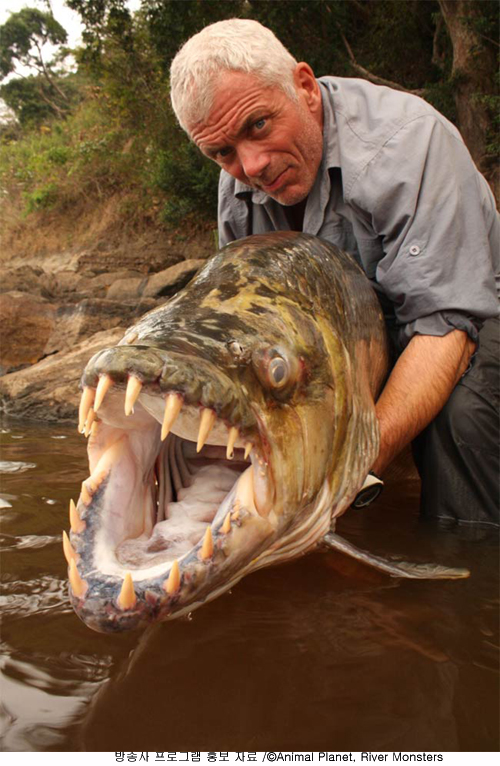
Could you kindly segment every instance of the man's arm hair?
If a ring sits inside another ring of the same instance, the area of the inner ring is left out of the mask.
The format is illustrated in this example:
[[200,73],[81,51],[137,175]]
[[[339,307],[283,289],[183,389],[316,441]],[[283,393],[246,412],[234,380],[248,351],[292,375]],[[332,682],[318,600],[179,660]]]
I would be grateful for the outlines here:
[[380,475],[396,455],[408,444],[435,418],[446,402],[456,384],[468,367],[475,345],[466,333],[459,330],[454,330],[443,336],[415,335],[399,358],[376,404],[376,409],[381,431],[381,444],[379,454],[373,466],[375,472]]

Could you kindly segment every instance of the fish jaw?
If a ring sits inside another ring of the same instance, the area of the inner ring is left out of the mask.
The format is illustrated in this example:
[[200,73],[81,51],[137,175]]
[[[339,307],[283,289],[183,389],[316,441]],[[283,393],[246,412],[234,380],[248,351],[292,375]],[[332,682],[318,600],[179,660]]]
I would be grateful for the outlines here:
[[[139,387],[132,406],[129,395],[130,385],[119,381],[124,349],[118,347],[104,354],[107,372],[100,375],[100,359],[92,360],[86,372],[83,400],[89,399],[90,387],[98,413],[92,408],[82,415],[93,420],[88,447],[91,476],[83,483],[81,496],[74,512],[71,534],[70,589],[74,609],[89,626],[100,631],[126,630],[147,622],[179,616],[227,589],[245,573],[247,566],[278,531],[280,519],[272,512],[273,486],[269,473],[262,478],[265,463],[257,429],[249,411],[243,417],[234,396],[224,398],[220,378],[205,382],[211,395],[221,394],[219,413],[224,412],[224,403],[240,414],[238,427],[218,417],[207,401],[200,403],[190,388],[190,370],[186,370],[182,394],[172,390],[162,393],[157,381]],[[180,405],[169,434],[164,434],[164,413],[172,399],[178,399]],[[99,401],[104,374],[113,381]],[[134,357],[134,349],[128,349],[129,363]],[[209,429],[202,425],[208,412]],[[254,483],[255,464],[260,475]]]
[[[84,420],[93,419],[88,445],[90,476],[83,484],[70,537],[73,554],[70,558],[70,596],[76,612],[89,627],[102,632],[126,631],[150,622],[177,618],[221,594],[253,570],[301,555],[318,543],[329,528],[332,501],[330,473],[310,474],[332,442],[328,421],[324,416],[324,402],[332,413],[335,404],[331,385],[313,405],[306,397],[303,405],[266,408],[255,393],[250,411],[240,400],[233,380],[231,397],[222,375],[201,362],[208,391],[230,405],[217,407],[219,412],[238,412],[239,422],[228,422],[215,414],[206,401],[197,401],[199,386],[193,395],[191,370],[186,368],[184,382],[180,380],[180,363],[177,382],[184,393],[161,389],[158,377],[153,380],[154,365],[146,365],[141,387],[129,381],[140,373],[133,363],[137,350],[118,346],[90,362],[83,379],[84,389],[82,401],[98,406],[82,413]],[[177,414],[162,441],[166,411],[173,399],[179,402]],[[298,471],[297,457],[309,449],[313,453]],[[149,348],[145,357],[150,361],[161,352]],[[213,413],[207,433],[203,424],[206,413]],[[163,354],[164,367],[174,363]],[[100,399],[103,378],[106,392]]]
[[[200,449],[198,425],[209,408],[171,391],[163,395],[152,385],[142,385],[130,411],[129,386],[116,381],[107,391],[93,423],[88,444],[90,476],[83,484],[71,532],[70,595],[75,611],[88,626],[100,632],[118,632],[182,616],[231,588],[235,583],[254,570],[297,557],[315,547],[329,530],[333,508],[341,514],[357,486],[351,472],[338,472],[347,459],[346,446],[356,437],[354,414],[337,402],[350,400],[340,392],[340,382],[330,385],[314,405],[309,400],[283,412],[273,408],[246,414],[244,420],[254,425],[246,432],[215,417]],[[173,396],[179,399],[180,408],[168,434],[161,439],[165,411]],[[234,428],[238,435],[229,449],[226,442]],[[337,419],[332,418],[337,404]],[[94,380],[91,374],[83,382]]]

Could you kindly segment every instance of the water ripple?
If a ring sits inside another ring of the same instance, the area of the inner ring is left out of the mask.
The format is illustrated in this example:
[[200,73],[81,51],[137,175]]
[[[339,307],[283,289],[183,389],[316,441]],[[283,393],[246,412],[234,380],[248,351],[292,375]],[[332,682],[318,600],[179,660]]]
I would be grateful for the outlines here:
[[8,474],[15,473],[21,473],[26,471],[32,468],[36,468],[38,464],[18,461],[0,461],[0,473]]
[[14,549],[38,549],[56,543],[60,543],[61,537],[59,536],[47,535],[32,535],[16,536],[5,534],[0,536],[0,552],[5,552]]
[[4,647],[0,664],[0,672],[2,687],[9,699],[9,707],[5,706],[2,712],[3,726],[0,733],[1,749],[5,751],[39,751],[56,746],[64,737],[64,733],[72,723],[80,719],[88,702],[106,676],[105,672],[90,681],[72,677],[65,679],[59,678],[54,684],[54,668],[40,668],[41,657],[34,658],[38,664],[33,664],[33,658],[20,658],[13,655],[8,647]]
[[37,579],[22,581],[12,581],[0,584],[0,606],[5,617],[9,616],[16,620],[38,613],[53,611],[63,613],[72,611],[67,596],[67,580],[59,580],[47,575]]

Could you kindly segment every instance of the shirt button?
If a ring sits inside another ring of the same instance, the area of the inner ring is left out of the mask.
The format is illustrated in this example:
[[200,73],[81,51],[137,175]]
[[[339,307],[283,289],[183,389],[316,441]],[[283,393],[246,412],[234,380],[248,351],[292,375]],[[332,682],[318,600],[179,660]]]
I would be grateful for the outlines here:
[[417,245],[412,245],[409,250],[410,254],[413,256],[420,254],[421,250],[419,246]]

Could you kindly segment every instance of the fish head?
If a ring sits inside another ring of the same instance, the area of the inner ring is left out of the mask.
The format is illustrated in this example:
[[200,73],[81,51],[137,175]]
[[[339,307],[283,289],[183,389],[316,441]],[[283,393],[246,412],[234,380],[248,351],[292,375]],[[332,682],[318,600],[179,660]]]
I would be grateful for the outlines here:
[[326,244],[305,235],[275,235],[238,241],[213,257],[191,283],[166,304],[144,316],[117,346],[95,354],[83,372],[80,429],[89,434],[88,448],[90,476],[83,484],[78,505],[71,508],[71,541],[66,537],[65,550],[70,572],[70,595],[77,614],[92,628],[107,633],[184,615],[232,587],[239,579],[258,568],[296,557],[316,546],[330,528],[332,518],[348,507],[376,455],[378,434],[371,395],[360,388],[363,375],[356,376],[356,347],[362,348],[366,339],[346,344],[344,310],[330,293],[324,271],[332,256]]

